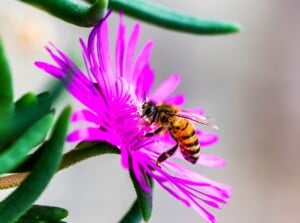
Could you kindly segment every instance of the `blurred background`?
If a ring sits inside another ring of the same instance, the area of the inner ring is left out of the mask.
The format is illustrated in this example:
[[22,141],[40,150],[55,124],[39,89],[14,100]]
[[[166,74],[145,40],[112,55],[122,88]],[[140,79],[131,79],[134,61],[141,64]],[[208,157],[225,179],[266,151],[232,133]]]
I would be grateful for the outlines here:
[[[203,107],[219,126],[220,142],[216,145],[203,150],[208,153],[219,155],[227,159],[227,167],[223,169],[212,169],[198,168],[198,171],[213,179],[232,185],[233,193],[230,203],[221,210],[213,210],[221,223],[241,222],[246,223],[254,222],[263,223],[300,222],[300,138],[300,62],[300,1],[296,0],[276,1],[272,0],[258,1],[254,0],[215,0],[179,1],[155,0],[169,7],[200,17],[231,20],[242,24],[243,30],[240,34],[216,36],[199,36],[166,30],[147,24],[143,24],[141,44],[148,39],[153,39],[155,43],[152,59],[152,65],[156,71],[158,83],[172,73],[180,73],[183,77],[182,82],[177,92],[185,93],[188,97],[186,107]],[[90,29],[73,26],[57,19],[37,9],[17,1],[1,1],[0,18],[0,31],[10,63],[14,79],[15,99],[29,91],[42,92],[51,78],[34,67],[33,62],[37,60],[51,61],[43,47],[50,41],[76,58],[80,58],[79,37],[86,38]],[[108,155],[88,160],[57,174],[37,203],[64,207],[71,211],[67,221],[71,223],[94,222],[117,222],[135,199],[135,194],[126,171],[120,168],[118,156]],[[203,221],[197,213],[178,202],[166,192],[157,186],[155,190],[152,218],[149,222],[187,222],[194,223]],[[114,13],[110,18],[112,42],[113,41],[119,17]],[[75,107],[81,106],[65,94],[60,106],[71,103]],[[127,24],[131,27],[135,20],[126,17]],[[0,197],[5,197],[8,191],[0,191]],[[69,144],[66,149],[74,146]]]

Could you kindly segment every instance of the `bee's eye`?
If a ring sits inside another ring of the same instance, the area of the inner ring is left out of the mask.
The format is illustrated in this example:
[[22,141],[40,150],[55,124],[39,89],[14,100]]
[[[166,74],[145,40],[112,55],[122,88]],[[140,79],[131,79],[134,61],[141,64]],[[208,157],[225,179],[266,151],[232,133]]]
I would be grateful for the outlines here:
[[149,116],[153,114],[155,110],[155,107],[154,106],[151,106],[147,107],[144,111],[144,115]]

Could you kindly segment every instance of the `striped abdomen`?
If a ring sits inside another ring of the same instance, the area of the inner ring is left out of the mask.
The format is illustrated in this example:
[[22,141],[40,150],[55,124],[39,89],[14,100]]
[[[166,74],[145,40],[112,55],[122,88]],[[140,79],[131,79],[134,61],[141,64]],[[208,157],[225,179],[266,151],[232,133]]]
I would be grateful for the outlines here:
[[179,118],[173,123],[172,128],[170,131],[174,138],[178,141],[180,149],[181,152],[185,159],[190,162],[194,164],[195,164],[199,157],[200,153],[200,146],[197,135],[196,135],[194,126],[187,120],[182,118]]

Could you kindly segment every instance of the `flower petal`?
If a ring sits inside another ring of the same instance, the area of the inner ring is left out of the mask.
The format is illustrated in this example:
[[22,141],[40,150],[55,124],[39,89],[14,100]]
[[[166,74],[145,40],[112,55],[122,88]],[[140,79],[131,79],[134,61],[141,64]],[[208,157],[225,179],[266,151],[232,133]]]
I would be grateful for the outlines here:
[[123,22],[123,13],[120,13],[120,18],[119,27],[117,35],[116,45],[115,52],[115,66],[116,76],[122,77],[123,75],[124,62],[125,46],[125,37],[126,27],[124,23]]
[[136,91],[135,91],[137,98],[139,98],[144,99],[144,98],[149,92],[153,84],[154,80],[154,72],[148,64],[146,65],[145,65],[138,78],[136,86]]
[[201,154],[197,162],[197,164],[205,166],[210,167],[220,168],[225,166],[226,165],[226,161],[222,158],[218,156],[206,154]]
[[204,219],[207,223],[217,223],[217,221],[215,217],[210,212],[205,209],[200,205],[196,202],[195,202],[191,204],[191,207],[197,211],[195,212],[198,212]]
[[39,68],[43,70],[47,73],[59,79],[63,77],[64,74],[60,68],[55,66],[48,63],[43,62],[39,61],[37,61],[33,64]]
[[196,134],[197,134],[200,145],[204,147],[209,146],[216,143],[219,139],[218,135],[216,133],[202,132],[200,130],[196,130]]
[[125,62],[124,67],[124,78],[125,78],[130,81],[131,81],[132,76],[132,70],[134,62],[134,55],[138,41],[140,34],[140,24],[135,24],[135,25],[129,38],[128,43],[126,50]]
[[169,184],[168,183],[167,179],[161,178],[160,178],[156,176],[155,179],[161,186],[162,187],[175,198],[179,200],[181,202],[188,207],[190,206],[190,203],[186,197],[185,194],[178,192],[179,191],[175,189]]
[[128,170],[129,168],[129,152],[127,148],[123,146],[120,147],[121,154],[120,158],[121,160],[121,164],[123,168]]
[[104,132],[102,131],[98,128],[89,127],[87,128],[82,128],[75,130],[68,135],[67,137],[67,141],[71,142],[80,141],[96,141],[94,140],[101,141],[106,141],[116,146],[119,145],[120,142],[119,142],[117,137],[110,133]]
[[150,63],[150,58],[154,43],[152,42],[154,41],[147,41],[144,46],[140,52],[135,62],[132,74],[132,79],[128,81],[131,82],[132,82],[135,87],[138,79],[138,78],[142,73],[142,71],[146,65]]
[[[176,174],[176,173],[181,176],[179,177],[182,178],[181,182],[184,182],[190,185],[195,185],[202,186],[203,193],[205,191],[207,191],[210,195],[215,196],[224,199],[228,199],[230,196],[231,191],[231,187],[203,176],[185,167],[174,162],[174,161],[169,160],[164,162],[164,164],[168,170],[169,170]],[[191,179],[189,180],[186,179]]]
[[176,89],[180,82],[180,76],[176,74],[173,74],[159,85],[153,93],[151,94],[150,99],[151,100],[155,102],[162,102],[171,94],[172,94],[175,89]]
[[203,115],[204,117],[205,114],[203,109],[199,108],[188,108],[190,109],[185,109],[185,111],[192,113],[198,114],[199,115]]
[[177,94],[177,95],[170,97],[165,100],[166,103],[173,105],[180,106],[185,103],[186,98],[185,95],[181,94]]
[[89,37],[86,52],[87,56],[88,54],[89,67],[97,82],[99,87],[99,91],[100,91],[104,98],[111,98],[114,93],[112,87],[114,83],[115,76],[112,69],[112,64],[111,60],[109,43],[108,36],[108,28],[106,19],[108,15],[103,18],[99,24],[95,26],[91,33]]
[[151,191],[151,186],[147,175],[145,170],[141,164],[142,163],[142,158],[140,155],[139,157],[137,153],[133,155],[132,158],[137,160],[132,160],[132,167],[134,174],[136,178],[139,183],[139,184],[144,191],[148,193]]
[[93,122],[96,124],[98,124],[99,118],[89,110],[85,109],[81,109],[79,110],[78,110],[74,112],[73,113],[71,119],[72,122],[84,121]]
[[[95,111],[99,111],[101,104],[102,99],[100,98],[98,92],[95,88],[93,84],[76,66],[67,56],[57,49],[52,45],[56,51],[56,53],[52,51],[49,47],[46,48],[48,52],[49,52],[51,56],[60,67],[50,66],[44,63],[40,62],[36,62],[37,66],[47,72],[60,79],[67,90],[76,98],[83,104]],[[94,101],[98,101],[97,105]],[[60,69],[60,71],[57,70]],[[89,97],[86,96],[89,95]],[[100,107],[99,105],[100,102]]]

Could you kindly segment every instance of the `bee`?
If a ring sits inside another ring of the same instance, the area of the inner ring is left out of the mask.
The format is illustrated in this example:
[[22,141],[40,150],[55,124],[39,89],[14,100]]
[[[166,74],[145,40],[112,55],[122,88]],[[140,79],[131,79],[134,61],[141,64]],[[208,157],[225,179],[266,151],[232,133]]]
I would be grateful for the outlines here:
[[154,122],[158,127],[155,131],[145,134],[146,137],[150,137],[155,135],[163,131],[168,131],[176,143],[173,147],[159,155],[159,156],[156,162],[157,166],[168,158],[173,155],[178,148],[179,147],[184,159],[193,164],[196,163],[200,155],[200,147],[199,140],[196,133],[195,128],[192,122],[199,123],[216,128],[218,128],[214,125],[204,116],[186,111],[181,110],[175,106],[164,103],[156,104],[150,100],[149,102],[145,101],[142,105],[141,116],[147,120],[151,126]]

